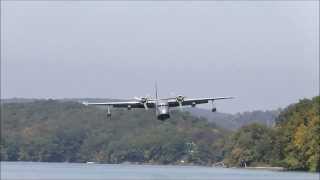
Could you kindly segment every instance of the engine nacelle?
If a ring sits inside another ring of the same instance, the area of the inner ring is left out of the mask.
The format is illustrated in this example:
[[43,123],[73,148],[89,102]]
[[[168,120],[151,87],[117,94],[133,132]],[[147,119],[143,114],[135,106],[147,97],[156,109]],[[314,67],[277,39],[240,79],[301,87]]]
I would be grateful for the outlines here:
[[111,113],[107,113],[107,117],[110,118],[111,118]]
[[180,95],[176,97],[176,101],[179,102],[183,102],[185,97],[181,95]]
[[211,108],[213,109],[210,111],[215,112],[217,111],[217,108],[213,107],[215,108]]
[[146,103],[148,100],[148,98],[146,97],[142,97],[140,100],[141,103]]
[[131,105],[128,105],[127,108],[129,110],[131,110],[132,109]]

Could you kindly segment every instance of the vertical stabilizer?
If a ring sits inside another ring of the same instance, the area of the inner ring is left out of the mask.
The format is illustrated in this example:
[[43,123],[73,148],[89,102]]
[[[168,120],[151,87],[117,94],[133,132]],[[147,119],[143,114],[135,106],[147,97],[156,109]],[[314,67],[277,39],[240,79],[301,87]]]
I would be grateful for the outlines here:
[[155,106],[156,113],[156,117],[158,113],[158,104],[157,106],[158,102],[158,93],[157,82],[155,82],[155,97],[156,95],[155,99],[156,97],[155,104],[156,108]]
[[158,100],[158,93],[157,82],[155,82],[155,92],[156,100]]

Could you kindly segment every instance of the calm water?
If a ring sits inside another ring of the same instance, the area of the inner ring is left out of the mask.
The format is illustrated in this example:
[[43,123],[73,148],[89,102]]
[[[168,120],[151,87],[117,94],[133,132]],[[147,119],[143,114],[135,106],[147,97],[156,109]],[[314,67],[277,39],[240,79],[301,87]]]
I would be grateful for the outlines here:
[[144,165],[119,165],[97,164],[58,163],[47,163],[25,162],[1,162],[1,180],[17,179],[34,180],[98,180],[148,180],[319,180],[319,174],[315,173],[289,172],[281,172],[258,170],[232,169],[226,168],[216,168],[192,166],[166,166]]

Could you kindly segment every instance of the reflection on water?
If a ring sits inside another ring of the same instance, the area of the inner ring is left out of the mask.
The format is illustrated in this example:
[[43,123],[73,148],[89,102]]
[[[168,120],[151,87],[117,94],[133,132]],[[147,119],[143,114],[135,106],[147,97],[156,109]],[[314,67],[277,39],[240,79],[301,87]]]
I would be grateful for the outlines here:
[[98,164],[88,164],[66,163],[47,163],[25,162],[1,162],[1,180],[23,180],[21,179],[30,180],[90,180],[95,180],[99,179],[110,180],[181,180],[232,180],[236,179],[239,180],[319,180],[319,173],[288,172],[281,172],[258,170],[235,169],[225,168],[217,168],[193,166],[166,166],[144,165],[120,165]]

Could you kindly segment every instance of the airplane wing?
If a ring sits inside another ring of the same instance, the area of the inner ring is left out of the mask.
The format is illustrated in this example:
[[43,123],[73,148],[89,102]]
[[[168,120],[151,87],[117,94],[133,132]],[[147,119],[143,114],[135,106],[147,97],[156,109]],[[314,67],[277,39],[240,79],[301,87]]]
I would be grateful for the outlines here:
[[[86,102],[81,103],[85,105],[104,106],[110,106],[118,108],[128,108],[130,106],[132,108],[145,108],[144,103],[141,103],[143,102],[132,100],[134,101],[127,101],[111,102],[94,102],[92,103]],[[155,102],[150,100],[146,103],[148,107],[154,107]]]
[[[227,99],[233,99],[233,97],[219,97],[215,98],[185,98],[181,101],[181,105],[183,106],[192,105],[208,103],[210,101],[220,100]],[[170,107],[175,107],[179,106],[179,103],[176,98],[172,98],[168,99],[169,108]]]

